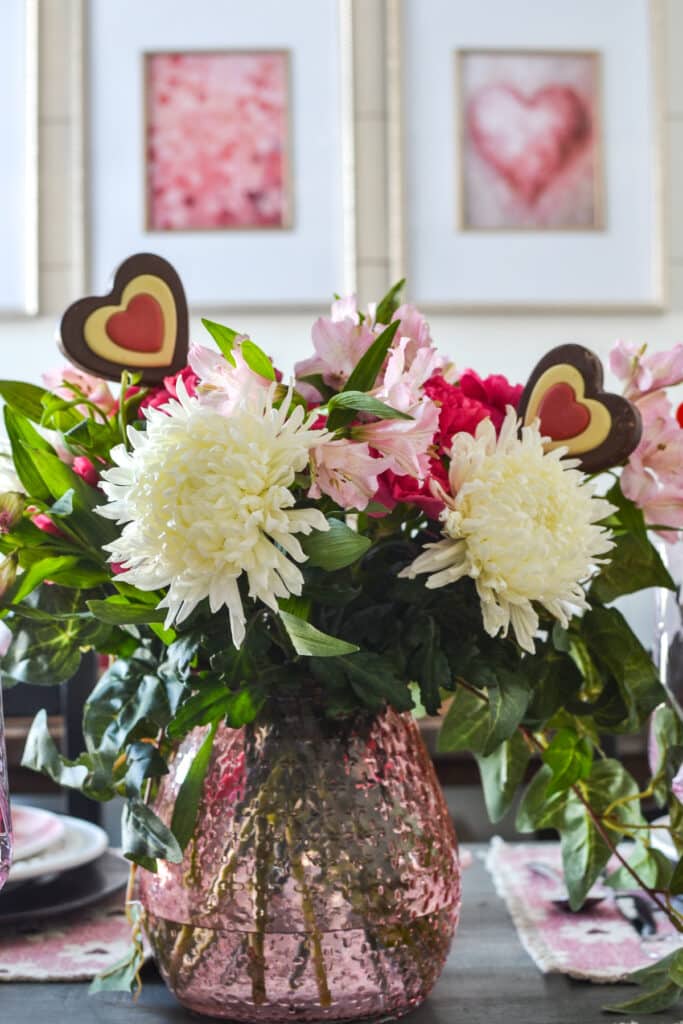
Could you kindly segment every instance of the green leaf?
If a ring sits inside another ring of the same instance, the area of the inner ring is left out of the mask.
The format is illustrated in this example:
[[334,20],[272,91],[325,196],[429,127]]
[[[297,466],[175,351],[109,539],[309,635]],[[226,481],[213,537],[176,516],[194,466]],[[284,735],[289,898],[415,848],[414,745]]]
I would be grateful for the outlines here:
[[176,838],[181,849],[185,849],[194,831],[205,778],[211,757],[216,730],[216,723],[209,730],[191,763],[188,771],[179,788],[174,807],[171,825],[171,830]]
[[[646,848],[642,842],[636,840],[628,857],[628,862],[642,880],[644,884],[656,890],[668,890],[671,881],[672,867],[671,861],[660,851]],[[631,890],[639,888],[631,875],[624,866],[620,866],[617,870],[610,874],[605,881],[607,885],[620,890]]]
[[409,653],[407,659],[407,670],[410,677],[419,683],[421,698],[428,714],[433,715],[437,714],[442,702],[441,690],[450,686],[452,677],[448,660],[441,644],[441,632],[433,616],[419,613],[411,622],[408,630],[405,643]]
[[546,797],[546,792],[552,779],[552,770],[545,764],[536,774],[527,788],[520,803],[516,817],[515,826],[518,831],[525,833],[548,828],[557,828],[568,799],[567,791],[555,792],[550,798]]
[[34,422],[40,423],[43,412],[42,398],[49,393],[44,389],[31,383],[3,380],[0,383],[0,396],[8,406]]
[[41,559],[29,567],[18,579],[15,585],[5,600],[18,603],[28,596],[32,591],[46,580],[57,580],[60,575],[68,574],[79,562],[79,558],[72,556],[57,556]]
[[181,705],[168,727],[168,734],[171,739],[181,738],[189,732],[193,727],[205,725],[219,721],[226,716],[235,699],[235,694],[229,690],[223,682],[217,682],[209,684],[203,683],[200,689]]
[[79,789],[82,785],[88,773],[87,767],[77,761],[70,762],[63,758],[49,732],[47,722],[47,713],[43,708],[36,715],[30,728],[26,741],[21,763],[25,767],[44,773],[59,785]]
[[327,428],[332,431],[344,426],[354,418],[354,412],[364,412],[370,414],[379,419],[398,419],[411,420],[411,416],[393,408],[370,395],[355,391],[344,391],[335,395],[328,402],[328,415]]
[[93,599],[87,602],[87,606],[94,616],[101,621],[114,625],[127,625],[157,623],[164,622],[166,617],[165,611],[156,609],[147,604],[134,604],[122,596],[115,596],[102,600]]
[[640,995],[624,1002],[603,1007],[605,1011],[618,1014],[635,1012],[646,1013],[654,1013],[665,1009],[677,1003],[681,996],[681,990],[677,984],[671,981],[666,981],[660,986],[646,991]]
[[125,858],[139,863],[158,858],[174,863],[180,863],[184,857],[177,839],[171,831],[148,806],[138,799],[129,799],[124,806],[121,825],[123,850]]
[[138,975],[145,963],[145,956],[142,944],[138,942],[131,945],[129,954],[110,968],[95,976],[88,989],[89,996],[106,991],[120,991],[132,993],[136,991],[138,983]]
[[396,312],[400,304],[399,296],[405,284],[405,277],[392,286],[392,287],[379,302],[376,309],[375,318],[377,323],[385,324],[389,323],[392,317]]
[[468,750],[476,754],[483,754],[490,733],[490,716],[487,702],[481,699],[462,686],[458,686],[451,704],[443,721],[437,743],[437,752],[444,753],[461,750]]
[[581,630],[592,657],[599,668],[609,673],[617,683],[629,711],[629,728],[635,729],[642,725],[664,696],[664,691],[656,669],[650,657],[628,625],[622,615],[614,608],[594,607],[581,619]]
[[371,540],[348,527],[345,523],[338,519],[328,517],[329,531],[314,530],[311,534],[302,538],[301,543],[308,560],[307,566],[318,567],[330,572],[346,567],[356,562],[371,547]]
[[670,882],[670,891],[675,894],[679,894],[683,893],[683,859],[681,857],[675,867]]
[[374,710],[381,710],[386,703],[401,711],[410,711],[413,707],[413,700],[407,681],[396,673],[394,666],[387,658],[373,652],[361,652],[342,658],[339,662],[351,688],[361,702]]
[[359,361],[349,377],[343,391],[367,392],[373,388],[380,370],[399,327],[399,321],[395,321],[386,328],[375,340]]
[[55,455],[45,451],[31,451],[30,456],[34,466],[48,490],[51,499],[61,499],[67,491],[72,491],[73,512],[68,518],[68,524],[88,545],[91,549],[100,550],[116,536],[117,532],[113,523],[95,512],[94,508],[102,503],[102,493],[87,484]]
[[212,336],[224,358],[235,368],[236,362],[233,353],[235,340],[239,337],[239,333],[232,329],[226,326],[202,317],[201,321],[203,325]]
[[674,590],[675,585],[659,554],[646,535],[627,533],[619,535],[615,538],[615,548],[608,554],[609,563],[603,566],[590,587],[589,597],[603,603],[609,603],[619,597],[652,587],[661,587]]
[[295,650],[300,656],[334,657],[352,653],[359,650],[358,646],[324,633],[309,623],[281,610],[280,617]]
[[527,744],[519,733],[515,733],[512,737],[501,744],[493,753],[486,757],[479,755],[477,758],[487,810],[492,822],[498,822],[508,811],[513,801],[518,788],[524,777],[530,754]]
[[524,717],[530,696],[530,687],[528,679],[521,674],[503,671],[498,671],[497,676],[498,686],[489,688],[489,705],[490,715],[489,734],[482,754],[487,755],[493,752],[502,741],[510,738]]
[[241,342],[240,349],[243,358],[251,370],[262,377],[272,381],[276,379],[272,361],[252,340],[248,338]]
[[568,728],[563,728],[556,732],[551,742],[543,754],[543,760],[552,770],[553,776],[546,792],[546,796],[567,789],[579,780],[588,776],[590,772],[592,763],[592,752],[589,744],[573,730]]
[[149,742],[133,742],[126,751],[126,772],[124,778],[125,796],[132,797],[140,796],[145,781],[149,778],[156,778],[168,773],[168,767],[165,761],[154,744]]
[[6,430],[10,442],[15,470],[28,496],[42,502],[50,502],[52,497],[50,490],[35,465],[30,448],[46,448],[46,442],[31,426],[28,420],[16,412],[9,406],[5,406],[3,413]]

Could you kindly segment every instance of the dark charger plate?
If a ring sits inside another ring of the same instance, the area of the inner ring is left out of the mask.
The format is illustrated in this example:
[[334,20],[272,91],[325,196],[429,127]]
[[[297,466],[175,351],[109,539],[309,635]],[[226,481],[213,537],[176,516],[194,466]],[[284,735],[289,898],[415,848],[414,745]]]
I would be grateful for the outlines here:
[[72,869],[44,882],[34,879],[14,888],[0,892],[0,928],[12,924],[21,924],[41,918],[49,918],[87,907],[124,888],[127,883],[130,864],[124,858],[107,851],[94,862]]

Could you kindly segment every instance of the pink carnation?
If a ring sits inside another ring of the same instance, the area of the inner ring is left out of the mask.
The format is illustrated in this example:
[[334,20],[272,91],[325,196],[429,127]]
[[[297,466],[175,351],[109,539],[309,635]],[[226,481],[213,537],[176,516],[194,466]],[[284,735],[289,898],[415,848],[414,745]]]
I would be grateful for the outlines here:
[[477,425],[487,417],[491,419],[497,431],[501,428],[507,405],[517,408],[523,389],[523,385],[512,385],[503,375],[492,375],[483,379],[472,370],[465,370],[457,384],[450,383],[440,374],[436,374],[427,381],[424,387],[425,392],[440,408],[438,431],[434,442],[442,453],[449,453],[454,435],[459,432],[475,433]]
[[145,408],[161,408],[172,400],[177,400],[177,383],[181,379],[189,396],[194,396],[198,381],[197,375],[190,366],[187,366],[174,375],[165,377],[162,384],[152,388],[140,404],[140,416]]
[[429,518],[436,520],[444,506],[443,501],[433,495],[430,482],[435,479],[444,489],[448,489],[448,478],[446,470],[440,459],[430,458],[428,474],[422,482],[408,475],[399,475],[388,469],[381,475],[379,487],[373,501],[385,506],[390,512],[398,503],[414,505],[422,509]]

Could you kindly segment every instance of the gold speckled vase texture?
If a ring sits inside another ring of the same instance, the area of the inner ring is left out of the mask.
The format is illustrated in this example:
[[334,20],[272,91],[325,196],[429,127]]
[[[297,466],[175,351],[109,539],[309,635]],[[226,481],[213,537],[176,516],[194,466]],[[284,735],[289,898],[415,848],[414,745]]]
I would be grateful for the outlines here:
[[[251,725],[235,730],[222,726],[217,731],[194,833],[181,864],[160,863],[157,875],[141,869],[140,893],[145,912],[146,930],[163,977],[180,1002],[195,1012],[233,1020],[259,1022],[388,1019],[410,1012],[426,998],[441,973],[460,912],[460,876],[455,833],[434,769],[413,718],[391,711],[334,721],[294,703],[264,714]],[[183,740],[159,789],[154,809],[168,825],[180,785],[207,731],[198,727]]]

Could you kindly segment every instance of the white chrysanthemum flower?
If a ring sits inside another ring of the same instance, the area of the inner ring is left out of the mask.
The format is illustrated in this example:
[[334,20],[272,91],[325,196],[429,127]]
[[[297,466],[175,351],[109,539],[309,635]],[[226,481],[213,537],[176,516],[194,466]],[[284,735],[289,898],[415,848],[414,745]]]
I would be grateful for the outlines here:
[[208,596],[212,612],[228,607],[233,641],[239,647],[245,635],[245,617],[237,579],[246,572],[250,595],[277,611],[279,598],[301,593],[303,577],[296,563],[306,559],[295,534],[330,528],[319,510],[291,508],[296,501],[290,489],[296,473],[307,468],[310,448],[326,439],[325,431],[309,429],[312,418],[298,405],[287,419],[291,393],[277,410],[272,406],[273,389],[248,389],[229,417],[189,396],[180,381],[177,400],[147,412],[147,430],[128,429],[132,451],[119,444],[111,453],[117,465],[101,475],[109,503],[97,511],[125,526],[120,537],[109,545],[110,561],[124,566],[118,578],[146,591],[169,586],[161,606],[168,608],[167,625],[184,620],[201,601]]
[[597,524],[615,509],[607,500],[595,496],[595,486],[576,468],[578,461],[563,459],[564,448],[546,452],[537,424],[523,428],[519,437],[516,414],[510,406],[498,440],[490,418],[479,423],[475,437],[459,432],[453,440],[449,479],[451,494],[446,494],[438,484],[433,490],[446,504],[441,516],[444,539],[427,547],[400,575],[413,579],[418,573],[430,573],[425,586],[437,589],[468,575],[474,579],[482,605],[484,629],[493,636],[512,627],[521,647],[532,653],[539,620],[531,602],[537,602],[564,625],[575,610],[587,607],[581,582],[589,578],[605,553],[613,547],[608,529]]

